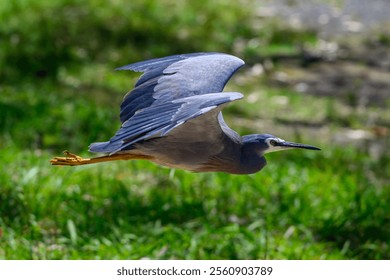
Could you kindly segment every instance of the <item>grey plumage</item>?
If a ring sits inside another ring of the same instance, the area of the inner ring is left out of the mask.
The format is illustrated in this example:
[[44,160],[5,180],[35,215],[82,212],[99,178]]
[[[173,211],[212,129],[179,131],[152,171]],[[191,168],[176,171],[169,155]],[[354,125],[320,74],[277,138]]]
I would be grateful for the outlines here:
[[258,134],[241,137],[224,122],[221,110],[227,103],[243,98],[242,94],[235,92],[222,92],[225,85],[230,78],[244,63],[241,59],[230,55],[219,53],[193,53],[149,60],[132,64],[117,69],[143,72],[132,91],[125,96],[121,106],[120,119],[122,123],[121,127],[109,141],[90,144],[90,151],[112,155],[120,154],[137,155],[166,166],[185,169],[197,172],[212,171],[218,171],[239,174],[253,173],[262,169],[266,164],[264,153],[275,148],[282,149],[289,147],[312,149],[319,149],[311,146],[287,142],[272,135]]

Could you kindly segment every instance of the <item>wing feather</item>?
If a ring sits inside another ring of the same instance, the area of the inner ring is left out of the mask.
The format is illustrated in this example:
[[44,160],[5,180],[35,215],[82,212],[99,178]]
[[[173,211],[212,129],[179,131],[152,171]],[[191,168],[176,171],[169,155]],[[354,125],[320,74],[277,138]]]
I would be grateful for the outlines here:
[[[166,135],[172,130],[183,123],[206,113],[217,107],[229,102],[240,99],[244,96],[240,93],[234,92],[224,92],[220,93],[213,93],[179,99],[172,102],[169,109],[166,108],[168,104],[162,104],[161,107],[165,109],[163,114],[157,114],[160,110],[160,106],[155,106],[149,107],[126,122],[126,126],[122,126],[114,136],[108,143],[113,144],[105,146],[100,143],[91,145],[89,150],[96,152],[101,152],[114,153],[128,149],[132,145],[137,142],[157,137],[162,137]],[[219,122],[216,118],[214,122]]]
[[204,114],[217,107],[228,102],[242,98],[240,93],[221,92],[230,77],[245,63],[240,59],[230,55],[219,53],[195,53],[191,54],[177,55],[140,62],[118,68],[118,70],[130,70],[144,72],[136,83],[135,88],[126,95],[121,105],[120,117],[122,125],[115,135],[107,142],[91,144],[90,151],[97,152],[113,153],[131,148],[134,143],[156,137],[162,137],[181,124],[200,115]]

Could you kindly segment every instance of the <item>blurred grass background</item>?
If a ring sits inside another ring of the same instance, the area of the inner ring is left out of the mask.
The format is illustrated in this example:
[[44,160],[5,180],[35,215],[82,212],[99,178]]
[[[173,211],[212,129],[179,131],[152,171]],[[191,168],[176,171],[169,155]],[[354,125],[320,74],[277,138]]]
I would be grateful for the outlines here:
[[[359,22],[348,18],[346,34],[335,30],[331,35],[312,25],[299,24],[276,15],[272,5],[250,0],[201,2],[161,0],[127,1],[85,1],[65,0],[43,1],[20,0],[0,2],[0,211],[0,259],[363,259],[390,259],[390,178],[389,149],[390,36],[386,28],[373,28],[368,32],[356,30]],[[322,152],[294,151],[267,155],[268,166],[258,174],[243,176],[220,174],[198,174],[164,168],[147,162],[118,162],[74,168],[50,166],[49,159],[66,149],[88,157],[88,143],[108,140],[119,126],[119,105],[124,94],[135,82],[139,74],[111,71],[116,67],[154,57],[196,51],[217,51],[235,54],[247,61],[247,66],[234,76],[227,89],[245,93],[246,98],[226,108],[226,121],[240,133],[271,133],[288,140],[305,142],[322,147]],[[319,1],[314,7],[329,7],[341,12],[350,1]],[[298,7],[301,1],[290,1],[291,9]]]

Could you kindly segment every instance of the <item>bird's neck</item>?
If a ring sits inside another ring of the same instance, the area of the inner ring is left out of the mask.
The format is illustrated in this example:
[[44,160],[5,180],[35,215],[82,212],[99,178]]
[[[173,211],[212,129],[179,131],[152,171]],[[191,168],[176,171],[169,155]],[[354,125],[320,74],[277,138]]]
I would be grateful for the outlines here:
[[257,143],[249,142],[245,142],[244,140],[241,150],[241,158],[240,163],[241,165],[241,169],[245,170],[247,174],[255,173],[259,171],[266,165],[266,161],[264,157],[259,152],[259,148]]

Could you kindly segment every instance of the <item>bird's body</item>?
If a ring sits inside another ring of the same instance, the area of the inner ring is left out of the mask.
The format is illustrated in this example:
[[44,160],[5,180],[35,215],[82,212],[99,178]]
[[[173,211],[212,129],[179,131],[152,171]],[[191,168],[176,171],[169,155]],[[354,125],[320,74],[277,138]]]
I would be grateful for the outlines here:
[[[241,147],[241,137],[237,135],[237,137],[232,139],[225,134],[220,127],[219,123],[212,121],[209,114],[213,115],[217,114],[218,109],[214,109],[207,113],[196,118],[190,120],[174,129],[165,138],[157,138],[148,140],[135,145],[134,151],[151,157],[151,161],[170,167],[184,169],[198,172],[203,171],[214,162],[214,164],[224,160],[221,158],[229,159],[233,162],[239,161],[239,151]],[[205,137],[199,138],[198,135],[202,135]],[[222,146],[220,143],[224,143]]]
[[177,55],[131,64],[118,69],[144,72],[137,82],[134,89],[125,96],[121,106],[120,118],[122,122],[122,126],[112,138],[106,142],[94,143],[90,145],[90,152],[105,153],[109,155],[90,159],[83,159],[69,153],[67,157],[55,157],[51,162],[56,165],[79,165],[121,159],[146,159],[168,167],[184,169],[196,172],[223,172],[235,174],[245,174],[254,173],[262,169],[266,164],[264,153],[273,148],[290,147],[312,149],[319,149],[311,146],[287,142],[271,135],[265,134],[256,134],[242,137],[227,126],[223,119],[221,110],[227,103],[243,98],[242,94],[235,92],[222,92],[225,85],[230,78],[244,63],[241,59],[230,55],[218,53],[196,53],[184,55]]

